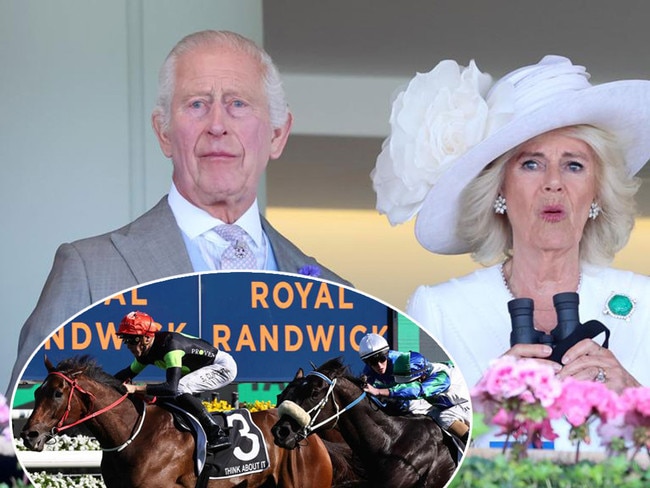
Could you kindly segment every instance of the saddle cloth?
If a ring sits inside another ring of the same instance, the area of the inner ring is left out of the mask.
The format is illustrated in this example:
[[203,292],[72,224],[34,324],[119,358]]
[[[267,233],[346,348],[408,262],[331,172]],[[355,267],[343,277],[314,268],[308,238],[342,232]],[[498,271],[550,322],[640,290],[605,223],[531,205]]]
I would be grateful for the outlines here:
[[195,436],[196,446],[195,458],[197,473],[220,479],[246,475],[262,471],[270,467],[270,460],[267,447],[262,432],[252,419],[248,409],[237,409],[225,412],[213,413],[212,415],[228,434],[231,444],[229,448],[216,451],[206,451],[206,435],[202,427],[196,418],[175,404],[166,402],[165,406],[172,412],[179,427],[192,432]]

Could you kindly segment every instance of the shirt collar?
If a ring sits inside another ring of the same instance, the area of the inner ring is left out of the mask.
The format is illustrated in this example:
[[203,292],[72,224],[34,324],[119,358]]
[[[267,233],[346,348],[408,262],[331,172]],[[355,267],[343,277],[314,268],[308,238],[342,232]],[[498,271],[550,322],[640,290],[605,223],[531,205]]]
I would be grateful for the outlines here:
[[[168,202],[177,223],[182,232],[186,234],[192,240],[209,230],[219,225],[226,224],[223,221],[212,216],[207,212],[195,206],[181,195],[173,183],[168,195]],[[257,200],[256,198],[253,203],[249,208],[234,224],[238,225],[246,231],[257,246],[262,246],[264,242]]]

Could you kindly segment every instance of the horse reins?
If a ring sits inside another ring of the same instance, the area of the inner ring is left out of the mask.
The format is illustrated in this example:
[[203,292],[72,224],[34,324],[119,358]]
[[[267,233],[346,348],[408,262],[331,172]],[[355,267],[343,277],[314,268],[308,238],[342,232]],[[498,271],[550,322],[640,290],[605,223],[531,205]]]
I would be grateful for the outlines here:
[[[98,410],[69,424],[64,424],[68,417],[71,411],[71,405],[74,392],[77,391],[88,396],[91,400],[91,405],[89,410],[93,408],[96,397],[93,393],[88,391],[81,387],[76,379],[72,379],[62,373],[54,370],[50,375],[54,375],[61,378],[70,385],[70,391],[67,400],[67,404],[64,414],[55,427],[52,428],[52,436],[56,435],[62,432],[96,417],[112,409],[123,402],[130,395],[126,393],[109,405]],[[127,447],[135,438],[139,433],[144,423],[146,412],[144,407],[139,424],[133,435],[127,441],[121,445],[113,448],[102,448],[103,451],[120,451]]]
[[[328,390],[326,394],[320,402],[308,411],[306,412],[310,417],[310,421],[308,425],[303,428],[306,437],[307,436],[320,427],[335,419],[336,421],[334,425],[338,422],[338,419],[341,415],[355,406],[367,396],[365,391],[358,397],[341,410],[333,396],[333,392],[336,385],[337,378],[332,379],[317,371],[312,371],[306,374],[308,375],[317,376],[328,384]],[[315,425],[314,424],[318,416],[329,400],[330,396],[331,396],[336,409],[336,413],[328,418]],[[312,418],[311,412],[316,411]]]

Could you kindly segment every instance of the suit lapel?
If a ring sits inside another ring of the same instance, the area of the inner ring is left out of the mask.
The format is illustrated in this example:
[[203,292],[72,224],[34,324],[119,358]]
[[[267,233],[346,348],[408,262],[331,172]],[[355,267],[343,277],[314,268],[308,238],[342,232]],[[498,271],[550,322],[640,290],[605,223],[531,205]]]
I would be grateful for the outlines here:
[[320,278],[340,283],[349,286],[353,285],[319,263],[314,258],[303,253],[300,249],[274,229],[264,217],[260,216],[263,229],[268,237],[275,256],[279,271],[293,273],[304,274],[303,268],[308,265],[317,267],[320,271]]
[[[156,206],[129,225],[111,234],[111,240],[117,250],[130,268],[138,283],[142,283],[173,276],[190,273],[194,271],[181,233],[165,196]],[[318,266],[322,271],[322,278],[352,285],[322,266],[312,257],[305,255],[300,249],[274,229],[266,219],[260,215],[262,227],[268,237],[280,272],[297,273],[306,265]]]
[[165,196],[159,203],[128,226],[111,234],[111,240],[130,268],[139,283],[150,281],[166,277],[194,272],[180,231]]
[[310,264],[314,262],[313,258],[309,258],[303,253],[292,243],[278,232],[264,217],[260,215],[262,227],[264,231],[269,239],[278,267],[279,271],[297,273],[301,266],[306,264]]

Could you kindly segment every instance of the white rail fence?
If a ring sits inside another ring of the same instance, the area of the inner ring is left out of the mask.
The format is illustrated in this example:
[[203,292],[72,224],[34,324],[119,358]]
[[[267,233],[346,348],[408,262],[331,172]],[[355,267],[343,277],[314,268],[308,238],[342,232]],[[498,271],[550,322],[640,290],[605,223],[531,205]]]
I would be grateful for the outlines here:
[[45,451],[41,452],[25,451],[19,451],[17,454],[19,460],[25,468],[31,471],[42,469],[59,469],[63,470],[70,469],[99,469],[102,455],[102,451]]
[[[40,452],[28,451],[17,451],[17,456],[23,467],[30,471],[41,469],[60,469],[64,470],[69,469],[99,469],[102,455],[102,451],[96,451],[89,450],[85,451],[44,451]],[[12,412],[12,420],[26,419],[31,415],[32,409],[14,409]]]

